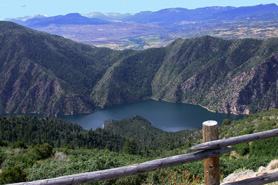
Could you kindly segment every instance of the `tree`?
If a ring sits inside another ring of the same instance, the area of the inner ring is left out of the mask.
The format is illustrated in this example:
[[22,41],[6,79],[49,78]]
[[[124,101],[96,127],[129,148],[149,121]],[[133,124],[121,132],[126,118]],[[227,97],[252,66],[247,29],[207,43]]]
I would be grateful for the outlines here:
[[226,126],[231,124],[231,120],[229,119],[224,119],[221,125],[222,126]]
[[123,153],[128,154],[136,154],[137,148],[136,144],[133,140],[129,141],[131,140],[126,140],[123,147]]

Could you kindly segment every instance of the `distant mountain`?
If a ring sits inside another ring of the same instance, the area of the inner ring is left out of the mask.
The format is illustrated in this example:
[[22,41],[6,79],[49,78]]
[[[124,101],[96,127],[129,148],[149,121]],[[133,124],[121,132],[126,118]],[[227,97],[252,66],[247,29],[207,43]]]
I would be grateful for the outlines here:
[[130,16],[132,15],[129,13],[122,14],[118,13],[103,13],[105,14],[98,12],[95,12],[91,13],[82,15],[89,18],[97,18],[105,20],[121,20]]
[[166,24],[177,23],[183,21],[196,21],[205,20],[206,18],[211,16],[217,13],[221,13],[235,8],[231,7],[210,7],[208,8],[200,8],[191,10],[183,8],[175,8],[165,9],[155,12],[141,12],[132,16],[128,17],[123,20],[128,21],[129,21],[141,23],[153,23]]
[[30,27],[36,27],[47,26],[51,24],[62,25],[93,25],[106,24],[110,23],[108,21],[95,18],[89,18],[79,15],[81,14],[75,13],[70,13],[72,14],[63,15],[65,16],[62,15],[51,17],[35,18],[29,19],[26,21],[22,23],[22,25]]
[[[128,21],[140,23],[154,23],[165,24],[176,23],[184,21],[212,21],[219,20],[217,21],[230,20],[244,20],[260,16],[267,15],[273,15],[278,14],[278,6],[275,4],[268,4],[264,5],[261,5],[245,7],[207,7],[194,9],[176,8],[163,9],[155,12],[149,11],[145,11],[137,13],[133,15],[128,13],[124,14],[114,13],[107,13],[105,14],[97,12],[86,14],[83,16],[77,13],[73,13],[65,15],[61,15],[52,17],[40,17],[28,18],[23,24],[30,27],[39,26],[46,26],[50,24],[70,24],[74,25],[76,24],[80,25],[95,24],[106,24],[110,23],[106,20],[115,20]],[[18,19],[11,19],[13,21]],[[21,21],[23,19],[19,19]]]
[[114,49],[142,49],[166,46],[168,44],[178,38],[186,38],[199,37],[205,35],[209,35],[227,39],[248,38],[256,38],[263,39],[278,36],[275,29],[278,25],[278,9],[276,4],[268,4],[246,7],[208,7],[195,9],[175,8],[165,9],[153,12],[151,11],[140,12],[136,14],[103,13],[95,12],[83,15],[75,13],[66,15],[62,15],[51,17],[28,17],[8,20],[36,30],[58,35],[83,43],[103,47],[108,47]]
[[92,112],[97,107],[107,107],[119,104],[132,102],[150,98],[172,102],[177,102],[197,104],[217,112],[240,114],[248,114],[267,109],[278,107],[277,95],[278,69],[278,37],[264,40],[250,39],[226,40],[208,36],[190,39],[179,39],[165,47],[149,49],[140,51],[130,50],[118,51],[105,48],[99,48],[77,43],[62,37],[36,31],[8,22],[0,22],[0,78],[0,113],[35,113],[49,115],[60,115]]
[[49,16],[45,15],[36,15],[34,16],[30,16],[20,17],[12,19],[5,19],[5,21],[9,21],[14,22],[20,24],[25,24],[23,23],[30,19],[41,18],[45,18]]
[[212,21],[219,20],[217,21],[230,20],[244,20],[249,19],[252,17],[273,14],[278,14],[278,6],[275,4],[268,4],[266,5],[261,5],[246,7],[241,7],[237,8],[233,7],[208,7],[189,10],[190,9],[178,8],[165,9],[155,12],[141,12],[132,16],[126,18],[123,20],[143,23],[154,23],[165,24],[176,23],[184,21]]
[[270,16],[270,15],[274,16],[278,14],[278,6],[275,4],[268,4],[266,5],[261,5],[246,7],[242,7],[236,8],[215,14],[210,17],[208,17],[209,19],[222,20],[253,20],[262,16],[266,15]]

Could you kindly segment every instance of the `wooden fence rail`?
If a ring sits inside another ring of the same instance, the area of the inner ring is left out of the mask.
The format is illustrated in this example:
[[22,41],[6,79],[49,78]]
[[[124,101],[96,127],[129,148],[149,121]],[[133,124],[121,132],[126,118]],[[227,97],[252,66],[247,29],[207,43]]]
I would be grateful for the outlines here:
[[263,139],[278,136],[278,129],[275,129],[267,131],[257,133],[240,136],[230,138],[219,140],[212,141],[204,143],[191,147],[190,150],[206,150],[211,149],[224,147],[234,145],[248,142]]
[[[194,146],[189,149],[194,150],[203,150],[201,151],[195,152],[171,157],[160,159],[155,160],[133,165],[111,169],[103,170],[94,172],[90,172],[65,176],[49,179],[41,180],[30,182],[15,183],[15,185],[33,185],[37,184],[44,185],[48,184],[57,185],[61,184],[65,185],[70,184],[79,184],[84,183],[95,182],[112,179],[114,178],[125,177],[141,173],[148,172],[177,165],[206,159],[204,164],[204,168],[205,176],[210,177],[205,179],[205,185],[220,185],[219,178],[213,179],[219,171],[219,164],[217,159],[220,155],[236,150],[235,148],[221,148],[233,145],[272,137],[278,136],[278,129],[252,134],[225,139],[219,140],[214,140],[217,139],[217,135],[217,122],[213,121],[208,121],[203,123],[203,133],[204,143]],[[274,173],[261,176],[243,180],[237,182],[227,183],[224,185],[260,185],[273,182],[278,181],[278,172]]]
[[255,177],[243,180],[237,181],[238,182],[233,182],[222,184],[223,185],[261,185],[273,182],[278,181],[278,172],[274,172],[274,173],[262,175],[262,176]]
[[153,171],[159,169],[165,168],[177,165],[196,161],[201,160],[233,151],[236,149],[234,148],[223,148],[221,149],[216,149],[212,150],[202,151],[186,154],[165,158],[128,166],[111,169],[85,173],[78,174],[49,179],[42,180],[30,182],[16,183],[18,185],[47,185],[52,184],[50,185],[54,185],[62,184],[60,185],[77,184],[94,182],[116,178],[130,176],[135,174]]

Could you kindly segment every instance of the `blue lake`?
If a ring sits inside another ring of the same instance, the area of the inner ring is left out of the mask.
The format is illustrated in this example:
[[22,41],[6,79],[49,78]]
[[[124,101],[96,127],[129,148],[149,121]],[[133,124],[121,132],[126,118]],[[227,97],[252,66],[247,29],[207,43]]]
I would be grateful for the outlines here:
[[94,113],[88,114],[81,114],[69,116],[64,116],[61,118],[71,122],[76,123],[80,125],[86,129],[91,129],[102,128],[103,122],[110,119],[119,120],[133,115],[137,115],[142,116],[149,120],[152,124],[154,126],[163,130],[173,132],[186,129],[193,129],[202,127],[202,122],[209,120],[216,120],[220,125],[223,120],[227,118],[232,120],[236,120],[240,119],[244,117],[243,115],[237,115],[214,113],[209,111],[199,106],[195,105],[186,104],[178,103],[170,103],[161,101],[149,100],[145,100],[139,102],[120,105],[115,106],[108,108],[95,110]]

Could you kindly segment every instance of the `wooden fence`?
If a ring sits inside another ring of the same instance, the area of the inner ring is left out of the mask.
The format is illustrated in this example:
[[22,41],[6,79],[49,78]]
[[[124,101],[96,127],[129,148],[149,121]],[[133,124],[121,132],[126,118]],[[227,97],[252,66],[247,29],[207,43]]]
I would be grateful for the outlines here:
[[[194,146],[189,149],[194,150],[202,150],[200,151],[181,155],[160,159],[154,160],[138,164],[122,167],[117,168],[85,173],[77,174],[55,178],[49,179],[40,180],[31,182],[27,182],[17,183],[14,185],[33,185],[38,184],[42,185],[47,184],[57,185],[78,184],[84,183],[95,182],[116,178],[125,177],[141,173],[148,172],[181,164],[187,163],[200,160],[204,160],[204,177],[205,185],[220,185],[219,170],[219,156],[226,153],[236,150],[235,148],[221,148],[228,146],[252,141],[267,138],[278,136],[278,129],[252,134],[219,140],[215,140],[218,136],[218,127],[217,122],[213,121],[207,121],[203,123],[203,139],[204,143]],[[226,185],[260,185],[273,182],[278,181],[278,172],[269,174],[253,178],[225,184]]]

